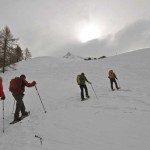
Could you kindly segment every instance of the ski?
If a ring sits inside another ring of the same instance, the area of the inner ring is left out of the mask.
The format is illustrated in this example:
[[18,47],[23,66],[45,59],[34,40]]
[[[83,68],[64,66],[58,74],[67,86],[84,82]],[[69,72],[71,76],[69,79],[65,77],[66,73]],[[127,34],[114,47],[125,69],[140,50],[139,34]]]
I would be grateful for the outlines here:
[[9,123],[11,125],[19,122],[22,121],[22,120],[30,115],[30,112],[27,112],[29,113],[25,116],[21,117],[21,119],[17,121],[13,120],[13,121]]
[[83,101],[88,100],[90,97],[86,97],[86,98],[80,100]]

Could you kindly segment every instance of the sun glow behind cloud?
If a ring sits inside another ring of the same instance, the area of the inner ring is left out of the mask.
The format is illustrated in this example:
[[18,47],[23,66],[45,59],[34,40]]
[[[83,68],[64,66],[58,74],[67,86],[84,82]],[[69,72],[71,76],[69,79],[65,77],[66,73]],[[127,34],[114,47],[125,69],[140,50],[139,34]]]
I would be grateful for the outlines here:
[[80,26],[79,34],[78,37],[79,35],[79,40],[84,43],[89,41],[93,39],[98,39],[100,36],[100,32],[98,28],[95,24],[90,23],[86,23],[88,24],[84,24],[81,28]]

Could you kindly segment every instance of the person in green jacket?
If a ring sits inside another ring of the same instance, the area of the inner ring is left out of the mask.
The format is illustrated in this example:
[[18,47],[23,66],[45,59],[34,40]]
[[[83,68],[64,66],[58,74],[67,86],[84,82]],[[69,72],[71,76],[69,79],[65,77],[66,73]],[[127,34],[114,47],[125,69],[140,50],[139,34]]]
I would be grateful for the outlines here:
[[87,79],[84,73],[81,73],[81,74],[77,76],[77,82],[80,87],[81,91],[81,99],[82,101],[85,100],[84,93],[84,89],[85,91],[86,97],[89,98],[90,97],[88,93],[88,89],[86,85],[86,83],[87,81],[90,85],[91,83],[91,82],[87,80]]

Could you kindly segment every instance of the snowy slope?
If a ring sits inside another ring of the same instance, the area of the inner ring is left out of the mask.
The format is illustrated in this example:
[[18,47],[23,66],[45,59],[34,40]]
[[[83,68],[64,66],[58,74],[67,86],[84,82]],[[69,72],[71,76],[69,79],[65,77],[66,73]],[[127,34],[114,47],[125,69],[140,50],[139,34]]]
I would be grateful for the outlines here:
[[[75,61],[68,59],[61,59],[49,57],[41,57],[17,64],[17,70],[15,71],[10,70],[4,74],[1,74],[4,79],[4,88],[7,99],[5,101],[5,133],[2,132],[2,125],[3,121],[2,117],[2,110],[0,116],[0,149],[3,150],[71,150],[149,150],[150,144],[150,99],[150,85],[149,81],[150,73],[150,49],[145,49],[99,60],[88,61],[80,60]],[[26,93],[24,100],[27,110],[31,111],[30,117],[26,118],[20,123],[10,126],[9,122],[13,120],[12,110],[14,101],[8,89],[10,79],[21,74],[26,74],[28,81],[36,80],[38,89],[45,107],[48,113],[45,114],[35,88],[26,88]],[[76,82],[76,75],[83,72],[91,82],[98,97],[98,100],[93,91],[91,86],[87,84],[91,98],[89,100],[81,102],[80,99],[80,90]],[[108,69],[113,69],[118,77],[121,90],[117,91],[111,91],[108,76]],[[36,138],[35,135],[40,137],[43,139]],[[0,102],[1,108],[2,109],[2,102]]]

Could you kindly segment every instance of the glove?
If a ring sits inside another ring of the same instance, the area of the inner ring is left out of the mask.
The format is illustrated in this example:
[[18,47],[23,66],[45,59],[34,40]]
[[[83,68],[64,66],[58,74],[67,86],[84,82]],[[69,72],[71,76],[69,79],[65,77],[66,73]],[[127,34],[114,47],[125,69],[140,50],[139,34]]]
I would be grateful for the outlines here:
[[32,83],[35,87],[36,83],[34,80]]
[[5,100],[5,96],[0,98],[2,99],[0,100]]

